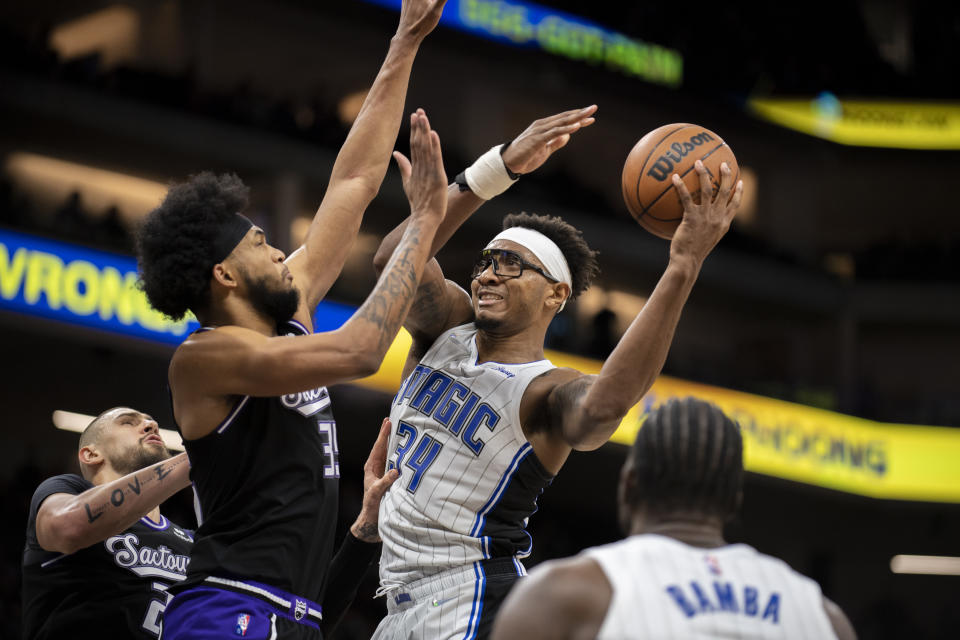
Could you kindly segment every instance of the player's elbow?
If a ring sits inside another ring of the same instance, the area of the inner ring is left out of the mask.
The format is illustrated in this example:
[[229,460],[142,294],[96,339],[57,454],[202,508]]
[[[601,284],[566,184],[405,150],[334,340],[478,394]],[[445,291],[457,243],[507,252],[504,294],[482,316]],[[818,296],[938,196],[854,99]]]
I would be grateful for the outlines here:
[[351,359],[354,364],[354,369],[353,374],[358,378],[366,377],[372,375],[378,371],[381,365],[384,355],[378,352],[362,351],[352,355]]
[[331,176],[331,188],[346,193],[364,208],[377,196],[382,180],[382,174],[378,177],[371,168],[358,168],[348,174],[340,176]]
[[87,529],[79,519],[69,512],[46,516],[42,525],[38,516],[37,537],[38,542],[43,549],[68,555],[80,550],[91,544],[86,538]]
[[625,415],[627,410],[613,403],[596,403],[586,402],[582,407],[577,421],[580,430],[587,434],[603,433],[609,430],[610,425],[616,426]]
[[347,375],[351,378],[360,378],[373,375],[379,368],[385,355],[386,348],[382,347],[379,332],[346,330],[343,337],[344,350],[342,354]]
[[624,415],[612,408],[606,407],[596,407],[584,406],[577,416],[572,416],[564,430],[568,444],[576,450],[587,451],[596,449],[606,443],[616,429]]

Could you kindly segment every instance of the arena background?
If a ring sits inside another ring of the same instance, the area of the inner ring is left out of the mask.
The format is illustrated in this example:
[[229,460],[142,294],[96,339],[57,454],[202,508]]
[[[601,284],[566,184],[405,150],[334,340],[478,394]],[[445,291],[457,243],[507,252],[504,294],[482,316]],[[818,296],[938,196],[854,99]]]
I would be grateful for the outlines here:
[[[490,145],[508,140],[536,117],[596,102],[599,120],[542,168],[481,210],[439,255],[448,275],[465,283],[472,258],[506,212],[522,210],[563,215],[600,251],[603,272],[595,290],[554,321],[547,343],[558,359],[585,358],[596,367],[641,306],[667,261],[667,244],[637,227],[621,204],[619,174],[626,153],[644,132],[669,122],[696,122],[724,135],[744,169],[745,203],[731,231],[708,261],[684,314],[661,380],[645,406],[674,393],[700,392],[738,415],[747,433],[748,470],[743,513],[727,532],[813,577],[848,613],[862,638],[953,638],[960,627],[960,576],[893,573],[890,561],[898,554],[960,556],[960,294],[960,6],[929,2],[841,0],[825,3],[603,3],[448,0],[444,22],[420,49],[406,108],[425,107],[442,138],[450,178]],[[46,476],[76,470],[76,434],[53,427],[54,410],[92,414],[121,403],[149,412],[170,428],[165,366],[185,327],[164,324],[117,287],[131,254],[130,229],[162,196],[165,184],[199,170],[236,171],[254,190],[250,215],[285,249],[296,244],[323,193],[332,162],[395,29],[399,0],[63,2],[36,0],[0,8],[0,352],[2,356],[3,560],[0,566],[0,638],[19,638],[19,566],[29,497]],[[625,446],[612,442],[594,453],[574,455],[530,519],[535,549],[528,565],[617,539],[614,494]],[[332,389],[340,433],[344,520],[358,509],[362,463],[397,383],[395,350],[379,379]],[[334,323],[363,299],[375,280],[371,261],[380,237],[407,214],[397,173],[391,169],[330,300],[346,305],[321,308],[324,322]],[[372,572],[337,638],[367,638],[382,612]],[[188,498],[180,494],[163,507],[181,524],[192,522]],[[639,409],[625,421],[621,441],[635,430]]]

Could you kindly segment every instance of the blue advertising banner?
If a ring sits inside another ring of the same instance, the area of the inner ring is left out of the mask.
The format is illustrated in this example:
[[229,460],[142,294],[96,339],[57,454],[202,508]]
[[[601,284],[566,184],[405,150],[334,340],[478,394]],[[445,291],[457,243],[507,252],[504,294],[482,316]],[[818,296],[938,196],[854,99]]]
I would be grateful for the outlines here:
[[[607,67],[618,72],[674,88],[682,84],[683,58],[677,51],[630,37],[599,25],[587,19],[532,3],[516,0],[448,0],[440,24],[508,45],[539,49],[555,55]],[[370,3],[400,11],[402,0],[365,0]]]
[[[129,256],[89,248],[0,228],[0,309],[56,320],[70,324],[177,346],[184,337],[199,326],[192,315],[179,321],[174,321],[153,309],[137,285],[136,260]],[[315,329],[320,332],[336,329],[352,315],[356,307],[323,301],[318,307],[315,316]]]

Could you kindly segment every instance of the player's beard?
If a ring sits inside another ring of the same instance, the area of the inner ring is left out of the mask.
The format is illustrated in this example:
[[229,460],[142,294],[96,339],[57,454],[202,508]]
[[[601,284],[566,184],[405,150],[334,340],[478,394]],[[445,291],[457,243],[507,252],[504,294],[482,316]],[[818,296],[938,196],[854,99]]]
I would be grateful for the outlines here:
[[124,475],[135,472],[146,467],[170,458],[172,454],[164,447],[153,445],[144,446],[141,442],[137,447],[132,447],[111,461],[111,465],[119,474]]
[[475,325],[478,330],[489,332],[494,331],[500,327],[502,323],[498,320],[489,318],[485,318],[475,317]]
[[298,289],[292,286],[288,289],[272,285],[266,277],[254,279],[244,274],[251,304],[259,312],[273,319],[275,324],[280,325],[290,321],[299,308],[300,293]]

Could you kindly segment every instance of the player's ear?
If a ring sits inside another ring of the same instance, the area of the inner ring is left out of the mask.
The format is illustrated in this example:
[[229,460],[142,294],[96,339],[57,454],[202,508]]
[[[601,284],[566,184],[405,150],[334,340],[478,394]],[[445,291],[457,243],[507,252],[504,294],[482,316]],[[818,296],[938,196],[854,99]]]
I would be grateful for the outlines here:
[[236,270],[225,261],[214,265],[212,271],[213,281],[227,288],[235,288],[238,282]]
[[88,445],[81,448],[78,453],[78,458],[81,464],[87,466],[94,466],[103,462],[104,458],[102,454],[95,445]]
[[571,292],[570,286],[562,282],[557,283],[552,283],[551,288],[551,293],[547,300],[547,305],[552,309],[554,314],[558,312],[565,301],[569,299]]

